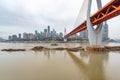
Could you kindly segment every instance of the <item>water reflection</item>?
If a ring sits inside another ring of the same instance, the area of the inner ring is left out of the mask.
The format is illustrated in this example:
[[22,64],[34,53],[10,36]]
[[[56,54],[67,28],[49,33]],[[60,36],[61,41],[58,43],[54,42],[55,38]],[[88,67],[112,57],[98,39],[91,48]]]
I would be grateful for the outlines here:
[[69,51],[67,51],[70,56],[75,64],[78,68],[79,73],[80,75],[79,74],[80,78],[80,79],[84,80],[88,80],[88,77],[86,71],[87,73],[87,65],[82,61],[83,60],[79,58],[75,55],[73,55],[75,54]]
[[44,55],[47,56],[48,59],[50,59],[50,50],[44,50]]
[[101,53],[102,54],[98,53],[98,54],[89,53],[89,61],[88,68],[89,66],[88,75],[90,79],[91,80],[105,80],[105,71],[104,73],[105,69],[105,65],[104,67],[105,64],[108,60],[108,54],[106,53],[107,54]]
[[[78,67],[80,75],[81,77],[82,75],[82,79],[85,80],[105,80],[105,66],[104,66],[107,61],[108,61],[108,56],[109,58],[108,53],[103,53],[99,54],[101,53],[96,54],[98,53],[88,52],[90,53],[85,52],[81,52],[80,54],[80,58],[73,53],[68,51],[68,53],[77,67]],[[88,59],[88,63],[86,64],[83,60],[83,58],[87,58]]]

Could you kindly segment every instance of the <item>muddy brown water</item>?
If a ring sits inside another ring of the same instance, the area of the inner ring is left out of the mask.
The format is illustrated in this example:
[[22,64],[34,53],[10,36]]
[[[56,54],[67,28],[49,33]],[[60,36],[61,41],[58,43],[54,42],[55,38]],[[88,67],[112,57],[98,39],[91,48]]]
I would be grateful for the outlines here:
[[[16,48],[26,49],[26,51],[22,52],[4,52],[0,51],[0,80],[120,80],[120,53],[119,51],[103,52],[91,52],[81,51],[75,52],[63,50],[64,51],[54,50],[35,51],[29,50],[35,46],[42,46],[55,48],[56,46],[50,46],[50,43],[0,43],[0,49],[9,48]],[[59,47],[77,47],[79,46],[86,47],[87,43],[86,44],[82,43],[58,43],[58,48]],[[112,46],[117,45],[119,46],[120,44],[116,43],[107,43],[103,45]]]

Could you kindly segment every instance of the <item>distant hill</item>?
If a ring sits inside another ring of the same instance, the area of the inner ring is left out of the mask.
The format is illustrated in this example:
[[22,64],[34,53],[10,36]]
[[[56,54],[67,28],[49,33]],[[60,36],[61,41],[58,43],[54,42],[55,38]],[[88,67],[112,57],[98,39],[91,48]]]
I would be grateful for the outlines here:
[[2,42],[6,40],[0,37],[0,42]]

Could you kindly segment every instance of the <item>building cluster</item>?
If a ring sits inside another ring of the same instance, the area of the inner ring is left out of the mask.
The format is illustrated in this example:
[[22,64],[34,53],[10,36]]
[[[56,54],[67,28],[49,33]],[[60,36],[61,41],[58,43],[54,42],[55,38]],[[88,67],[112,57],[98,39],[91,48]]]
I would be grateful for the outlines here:
[[18,36],[16,35],[9,36],[8,39],[14,41],[19,40],[23,40],[25,41],[34,40],[32,41],[37,40],[42,40],[40,41],[44,40],[42,41],[47,40],[63,40],[63,33],[61,32],[62,33],[57,33],[55,29],[52,29],[51,31],[50,26],[47,26],[47,28],[40,32],[39,33],[36,29],[35,32],[36,33],[29,33],[25,32],[22,34],[18,34]]
[[[22,40],[27,41],[31,40],[36,41],[40,40],[41,41],[49,41],[54,40],[61,41],[65,41],[64,36],[66,34],[67,34],[66,29],[65,27],[64,35],[63,35],[62,31],[61,33],[57,33],[55,29],[52,29],[51,31],[50,26],[47,26],[47,28],[40,32],[39,33],[36,29],[34,34],[32,33],[28,33],[26,32],[22,34],[18,34],[18,36],[16,35],[9,36],[9,40],[15,41],[18,40]],[[83,31],[79,33],[81,34],[76,34],[71,36],[71,37],[67,39],[68,41],[73,40],[81,40],[85,41],[83,40],[88,41],[88,31],[86,30]],[[103,34],[102,40],[104,41],[109,40],[108,33],[108,24],[105,22],[103,26],[103,32],[102,36]]]

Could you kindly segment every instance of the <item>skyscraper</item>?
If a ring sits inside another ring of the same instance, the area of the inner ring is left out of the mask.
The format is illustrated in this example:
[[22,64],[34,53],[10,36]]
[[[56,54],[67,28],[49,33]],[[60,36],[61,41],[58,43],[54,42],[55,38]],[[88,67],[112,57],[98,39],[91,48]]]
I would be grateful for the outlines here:
[[25,31],[25,33],[23,33],[23,39],[26,40],[28,39],[28,35]]
[[44,37],[47,37],[48,33],[47,34],[47,29],[44,29]]
[[12,35],[12,40],[17,40],[17,35]]
[[18,36],[20,37],[17,38],[21,39],[21,34],[19,32]]
[[48,24],[48,28],[47,32],[48,30],[48,35],[46,36],[50,37],[50,26]]
[[88,33],[87,29],[81,32],[80,33],[80,38],[82,38],[84,40],[88,40]]
[[103,31],[102,40],[108,40],[109,39],[108,34],[108,25],[106,21],[105,24],[103,26]]
[[50,26],[48,24],[48,34],[50,34]]
[[8,39],[11,40],[12,40],[12,36],[8,36]]
[[36,31],[35,29],[35,35],[39,34],[38,33],[37,29]]
[[54,28],[52,32],[53,32],[53,37],[56,37],[56,32]]

